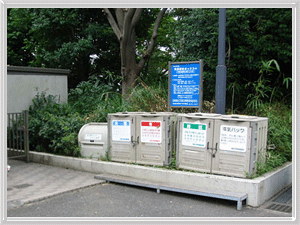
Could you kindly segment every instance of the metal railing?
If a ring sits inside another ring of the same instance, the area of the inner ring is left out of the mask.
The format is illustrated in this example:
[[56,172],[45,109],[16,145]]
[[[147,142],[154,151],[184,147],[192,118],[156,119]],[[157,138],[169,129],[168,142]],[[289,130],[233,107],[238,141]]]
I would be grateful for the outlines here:
[[19,158],[23,159],[27,162],[29,162],[29,143],[28,122],[28,110],[26,110],[21,113],[8,113],[7,116],[7,155],[9,159]]

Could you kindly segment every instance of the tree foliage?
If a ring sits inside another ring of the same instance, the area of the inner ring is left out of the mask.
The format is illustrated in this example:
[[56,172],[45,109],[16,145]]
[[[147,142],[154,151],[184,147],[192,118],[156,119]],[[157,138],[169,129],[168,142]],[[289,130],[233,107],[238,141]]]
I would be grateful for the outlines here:
[[[260,77],[270,81],[271,88],[276,87],[278,91],[285,95],[290,93],[292,89],[286,89],[283,84],[284,80],[288,77],[292,78],[292,10],[287,8],[282,9],[262,8],[251,8],[237,9],[233,8],[226,11],[226,44],[227,88],[228,104],[232,99],[235,90],[235,101],[243,107],[247,96],[252,92],[251,88],[244,88],[250,82],[256,82]],[[203,59],[205,64],[204,69],[204,98],[211,100],[214,98],[215,85],[215,72],[218,60],[218,9],[193,9],[188,11],[188,15],[183,17],[178,20],[177,31],[174,42],[178,48],[177,60],[186,61]],[[275,60],[280,66],[280,71],[275,71],[271,74],[261,77],[260,71],[264,64],[271,60]]]
[[[131,10],[116,9],[117,14],[111,9],[106,9],[107,15],[103,9],[61,9],[57,8],[51,9],[41,8],[29,9],[19,8],[17,9],[8,9],[8,64],[12,65],[49,67],[71,69],[71,73],[69,77],[69,87],[74,88],[81,81],[87,81],[89,76],[94,75],[102,77],[103,84],[114,79],[114,90],[120,90],[119,84],[121,75],[123,80],[137,81],[141,79],[149,85],[154,85],[167,88],[168,61],[185,61],[204,60],[204,100],[213,101],[215,94],[215,77],[218,58],[218,9],[213,8],[207,9],[194,8],[190,9],[170,9],[165,12],[158,29],[156,20],[161,10],[159,8]],[[226,37],[227,95],[227,107],[243,109],[247,102],[249,103],[257,98],[256,104],[262,101],[291,100],[292,58],[292,8],[228,8],[226,12]],[[127,48],[120,44],[120,37],[126,36],[122,28],[121,15],[125,16],[126,12],[138,12],[135,18],[131,17],[133,23],[129,26],[132,31],[129,35],[131,44]],[[276,62],[281,70],[259,72],[270,62]],[[107,19],[108,13],[111,13],[111,20],[116,22],[115,30],[119,29],[121,36],[116,35]],[[254,94],[255,87],[260,87],[258,93]],[[265,91],[262,98],[257,94]],[[157,47],[152,48],[154,39]],[[124,62],[121,68],[122,58]],[[125,73],[125,67],[129,70]],[[158,37],[154,31],[158,32]]]
[[8,9],[7,14],[8,14],[7,21],[8,26],[7,27],[7,61],[8,65],[21,66],[28,66],[33,59],[34,61],[34,56],[31,50],[27,45],[32,36],[29,34],[32,24],[32,16],[29,9],[18,9],[20,10],[12,9]]
[[[23,14],[28,15],[28,29],[23,29],[19,31],[21,33],[18,40],[23,46],[29,54],[31,59],[21,65],[28,66],[54,68],[70,69],[71,73],[69,77],[69,87],[73,88],[81,81],[87,80],[90,75],[101,74],[105,71],[119,72],[119,64],[118,42],[113,33],[101,9],[88,8],[90,9],[74,8],[70,9],[66,8],[43,8],[27,9],[19,8],[17,9],[11,9],[11,14],[21,20]],[[8,52],[8,62],[12,65],[19,65],[17,61],[12,57],[18,51],[18,47],[12,46],[10,52]],[[10,16],[8,23],[8,31],[19,28],[14,25],[19,21]],[[13,38],[8,36],[8,46]],[[24,39],[21,35],[28,37]],[[27,21],[22,21],[21,25]],[[94,55],[95,59],[90,58]],[[19,56],[24,58],[24,55]]]

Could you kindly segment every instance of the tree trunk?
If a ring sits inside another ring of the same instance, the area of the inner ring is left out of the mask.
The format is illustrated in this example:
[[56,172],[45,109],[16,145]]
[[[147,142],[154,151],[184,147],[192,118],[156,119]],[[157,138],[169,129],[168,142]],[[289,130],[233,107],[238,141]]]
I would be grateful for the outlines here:
[[130,91],[130,89],[135,87],[135,84],[138,77],[139,71],[138,66],[136,62],[136,52],[135,54],[136,48],[136,44],[135,33],[134,28],[132,32],[132,33],[128,39],[122,39],[120,42],[121,62],[122,87],[122,94],[125,98],[126,94]]
[[136,9],[132,8],[126,9],[119,8],[115,9],[115,18],[112,14],[109,9],[105,8],[104,10],[107,15],[108,20],[110,24],[120,43],[121,63],[122,87],[122,94],[125,98],[130,89],[135,87],[137,79],[147,59],[150,57],[155,45],[155,41],[157,37],[158,28],[164,14],[167,8],[162,9],[158,15],[154,26],[150,44],[147,49],[144,53],[140,61],[137,64],[136,57],[136,38],[135,27],[141,17],[142,12],[141,8]]

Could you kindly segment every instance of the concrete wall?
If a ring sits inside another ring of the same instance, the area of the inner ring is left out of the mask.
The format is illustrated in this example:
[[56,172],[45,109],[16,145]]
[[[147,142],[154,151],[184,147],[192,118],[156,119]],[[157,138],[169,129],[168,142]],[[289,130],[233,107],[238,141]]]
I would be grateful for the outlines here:
[[50,94],[58,97],[56,99],[60,98],[60,102],[67,102],[68,90],[68,78],[69,70],[57,69],[53,69],[39,68],[29,67],[7,66],[7,113],[11,113],[20,112],[23,110],[27,110],[32,103],[32,99],[39,93],[45,91],[47,96]]

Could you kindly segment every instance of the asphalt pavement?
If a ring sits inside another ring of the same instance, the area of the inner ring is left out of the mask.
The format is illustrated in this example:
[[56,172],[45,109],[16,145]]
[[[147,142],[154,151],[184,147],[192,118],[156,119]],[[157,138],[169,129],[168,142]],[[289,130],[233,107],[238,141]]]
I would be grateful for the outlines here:
[[[94,178],[95,174],[67,169],[35,163],[28,163],[17,160],[7,160],[11,168],[7,176],[7,218],[20,217],[88,217],[93,218],[97,217],[108,218],[173,218],[177,217],[184,218],[189,217],[201,219],[205,217],[214,218],[228,217],[233,218],[268,218],[273,217],[280,218],[285,218],[292,217],[292,202],[291,187],[290,187],[263,205],[257,208],[246,206],[239,212],[236,208],[236,202],[198,196],[164,191],[159,194],[153,189],[110,183],[100,180]],[[275,207],[279,205],[284,207]]]

